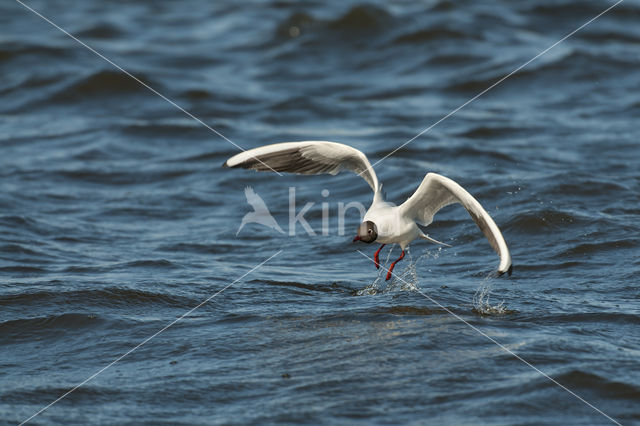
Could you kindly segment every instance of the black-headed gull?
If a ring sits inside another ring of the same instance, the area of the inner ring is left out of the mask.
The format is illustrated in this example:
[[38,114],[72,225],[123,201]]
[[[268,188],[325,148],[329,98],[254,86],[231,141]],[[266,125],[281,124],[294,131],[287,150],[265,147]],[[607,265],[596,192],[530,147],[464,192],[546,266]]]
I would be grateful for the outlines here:
[[434,215],[445,206],[455,203],[461,203],[484,234],[493,248],[501,256],[497,274],[512,273],[511,257],[506,243],[497,225],[477,200],[458,184],[449,178],[433,173],[428,173],[416,191],[403,204],[396,206],[384,201],[377,177],[367,157],[360,151],[354,148],[340,143],[323,141],[303,141],[279,143],[263,146],[240,153],[230,158],[224,163],[225,167],[234,168],[238,167],[262,171],[290,172],[300,174],[319,174],[326,173],[335,175],[342,170],[350,170],[363,177],[374,191],[373,201],[362,222],[353,241],[361,241],[367,243],[379,242],[383,245],[374,253],[375,268],[379,268],[379,254],[384,244],[398,243],[402,250],[401,256],[390,265],[386,278],[390,280],[395,264],[404,258],[406,247],[417,237],[439,244],[443,244],[425,234],[417,225],[427,226],[432,223]]

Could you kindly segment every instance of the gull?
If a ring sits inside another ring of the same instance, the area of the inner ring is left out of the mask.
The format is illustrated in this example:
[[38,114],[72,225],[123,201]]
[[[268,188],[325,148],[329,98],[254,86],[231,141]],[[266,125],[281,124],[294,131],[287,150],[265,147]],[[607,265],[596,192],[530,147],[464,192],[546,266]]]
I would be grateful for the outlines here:
[[301,141],[271,144],[248,150],[233,156],[224,163],[223,167],[252,169],[262,171],[289,172],[299,174],[328,174],[335,175],[342,170],[349,170],[359,175],[367,182],[374,192],[372,203],[359,226],[353,242],[360,241],[366,243],[378,242],[383,245],[374,253],[374,263],[376,268],[380,268],[379,253],[386,244],[398,244],[402,251],[400,257],[391,264],[387,271],[386,280],[390,280],[395,264],[405,257],[405,248],[414,240],[418,238],[424,239],[433,243],[447,245],[427,236],[418,225],[427,226],[431,224],[436,213],[449,204],[459,203],[465,208],[501,259],[496,273],[511,275],[512,265],[510,253],[503,236],[495,222],[477,200],[456,182],[437,173],[427,173],[417,190],[403,203],[397,206],[385,201],[376,174],[364,153],[350,146],[336,142],[320,141]]

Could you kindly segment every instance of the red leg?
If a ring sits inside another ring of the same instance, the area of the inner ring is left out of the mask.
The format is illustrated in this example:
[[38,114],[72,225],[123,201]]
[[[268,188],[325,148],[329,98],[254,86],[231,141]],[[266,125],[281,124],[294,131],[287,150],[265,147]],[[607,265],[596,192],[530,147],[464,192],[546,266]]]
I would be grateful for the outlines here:
[[402,250],[402,252],[399,258],[392,263],[388,271],[386,278],[386,280],[389,280],[391,278],[393,269],[394,269],[396,263],[404,258],[405,254],[404,250]]
[[377,269],[379,269],[380,265],[379,260],[379,254],[382,249],[385,245],[386,244],[382,244],[380,248],[375,252],[374,257],[374,262]]

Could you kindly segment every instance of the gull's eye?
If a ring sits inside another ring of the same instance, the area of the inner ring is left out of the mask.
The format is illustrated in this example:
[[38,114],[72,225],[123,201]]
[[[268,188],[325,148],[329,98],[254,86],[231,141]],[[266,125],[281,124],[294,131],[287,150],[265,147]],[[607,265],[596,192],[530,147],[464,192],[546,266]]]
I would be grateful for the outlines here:
[[368,234],[371,234],[372,232],[372,230],[370,229],[368,229]]

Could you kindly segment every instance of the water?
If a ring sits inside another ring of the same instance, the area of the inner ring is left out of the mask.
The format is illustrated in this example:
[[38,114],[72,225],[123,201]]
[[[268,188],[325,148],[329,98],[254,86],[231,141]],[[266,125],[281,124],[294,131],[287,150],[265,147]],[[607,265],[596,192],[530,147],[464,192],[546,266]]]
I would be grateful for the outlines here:
[[[417,241],[396,270],[406,281],[384,282],[368,259],[377,247],[350,244],[359,218],[355,208],[347,212],[345,235],[338,235],[338,202],[370,203],[370,189],[353,175],[298,177],[224,169],[220,165],[239,150],[13,1],[0,5],[0,184],[0,419],[7,424],[19,423],[275,253],[281,253],[32,420],[33,424],[262,424],[266,423],[553,424],[609,424],[609,420],[451,315],[444,307],[508,348],[622,424],[640,424],[640,225],[640,170],[637,123],[640,118],[640,3],[627,1],[376,166],[390,201],[403,202],[429,170],[454,178],[480,200],[502,229],[515,261],[512,278],[489,277],[499,261],[462,207],[447,207],[429,229],[430,235],[453,246],[448,249]],[[356,146],[375,162],[612,4],[598,1],[386,2],[284,2],[85,2],[31,1],[31,6],[244,148],[286,140],[335,140]],[[285,233],[250,223],[236,236],[242,216],[251,210],[242,191],[248,186],[263,198]],[[288,234],[289,187],[296,187],[296,212],[308,202],[315,203],[304,216],[318,235],[312,237],[298,224],[294,237]],[[330,235],[322,235],[323,202],[328,204]],[[380,257],[390,263],[399,253],[387,246]]]

